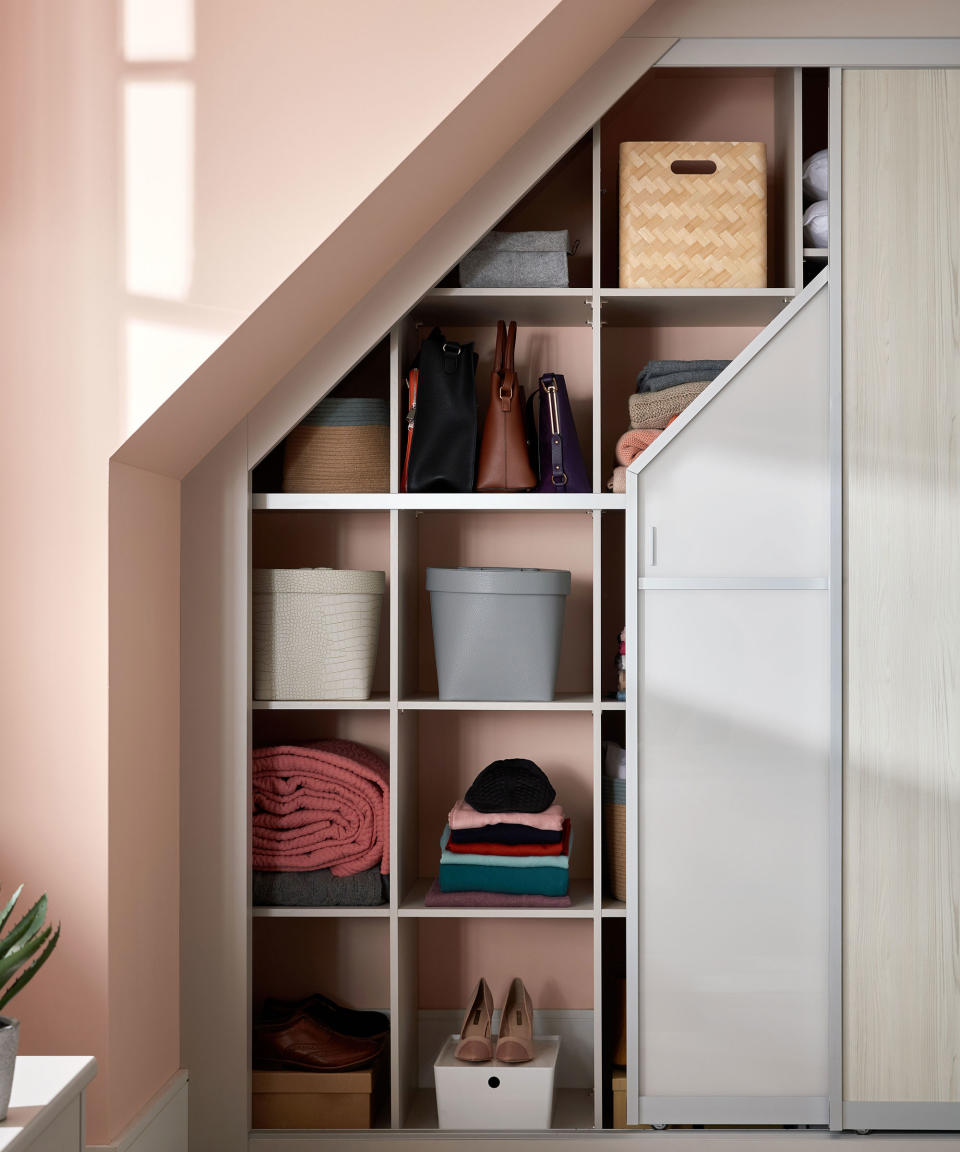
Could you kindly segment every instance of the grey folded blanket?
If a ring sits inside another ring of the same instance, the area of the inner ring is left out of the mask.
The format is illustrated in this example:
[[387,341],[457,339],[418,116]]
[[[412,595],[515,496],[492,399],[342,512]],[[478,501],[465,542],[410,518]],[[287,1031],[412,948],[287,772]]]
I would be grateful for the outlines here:
[[353,906],[367,907],[379,905],[387,902],[389,877],[381,874],[379,866],[348,876],[334,876],[329,868],[297,872],[274,872],[254,869],[252,876],[252,894],[254,906],[296,907]]
[[637,377],[636,392],[651,392],[660,391],[666,388],[693,382],[712,381],[730,364],[729,360],[656,360],[647,363]]

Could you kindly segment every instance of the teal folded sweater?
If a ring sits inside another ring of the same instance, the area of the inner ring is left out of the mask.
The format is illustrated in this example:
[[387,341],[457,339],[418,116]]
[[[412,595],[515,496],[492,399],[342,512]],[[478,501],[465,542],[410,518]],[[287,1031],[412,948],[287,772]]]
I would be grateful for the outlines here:
[[551,896],[564,896],[568,893],[569,871],[564,867],[522,867],[451,863],[440,863],[438,880],[442,892],[474,891],[500,893]]
[[449,851],[447,846],[450,838],[450,827],[445,825],[441,839],[441,864],[472,865],[487,867],[547,868],[568,869],[573,846],[573,832],[571,826],[568,844],[568,853],[564,855],[548,856],[541,855],[521,856],[472,853],[458,853]]

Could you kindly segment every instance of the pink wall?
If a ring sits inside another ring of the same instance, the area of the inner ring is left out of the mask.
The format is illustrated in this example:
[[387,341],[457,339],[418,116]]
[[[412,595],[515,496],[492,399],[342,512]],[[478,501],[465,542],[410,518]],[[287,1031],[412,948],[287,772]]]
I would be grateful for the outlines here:
[[180,1065],[179,1012],[179,764],[180,760],[179,637],[180,484],[175,480],[112,461],[110,467],[109,610],[109,677],[110,681],[108,825],[109,921],[108,933],[109,1081],[111,1116],[118,1125],[156,1092]]
[[[28,897],[46,889],[64,937],[46,970],[16,1002],[25,1052],[92,1052],[101,1069],[89,1093],[88,1140],[100,1144],[115,1136],[178,1066],[178,911],[176,897],[176,732],[170,693],[176,686],[176,484],[132,469],[109,473],[109,456],[129,433],[475,86],[553,8],[558,0],[417,0],[336,5],[286,0],[281,20],[270,0],[197,0],[195,12],[173,0],[6,0],[0,7],[0,139],[6,161],[0,170],[0,332],[5,384],[0,450],[0,517],[8,561],[0,569],[0,621],[6,646],[0,681],[5,754],[0,880],[5,891],[24,879]],[[108,587],[141,590],[142,602],[123,598],[108,607]],[[151,661],[136,658],[140,641],[152,651]],[[110,509],[118,519],[108,545]]]

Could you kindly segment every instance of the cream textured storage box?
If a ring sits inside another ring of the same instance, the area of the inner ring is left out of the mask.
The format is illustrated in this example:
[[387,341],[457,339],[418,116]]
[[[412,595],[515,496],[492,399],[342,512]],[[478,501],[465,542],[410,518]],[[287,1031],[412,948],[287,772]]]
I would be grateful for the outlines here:
[[765,144],[749,142],[623,142],[620,147],[620,288],[758,288],[766,286],[766,167]]
[[459,1036],[450,1036],[434,1063],[439,1128],[469,1131],[496,1130],[546,1130],[552,1125],[555,1072],[560,1045],[559,1036],[534,1036],[534,1059],[525,1063],[506,1063],[495,1060],[479,1063],[467,1063],[456,1059],[454,1053]]
[[254,569],[253,576],[254,699],[288,700],[365,699],[370,696],[377,649],[385,575],[383,571],[355,571],[324,568]]

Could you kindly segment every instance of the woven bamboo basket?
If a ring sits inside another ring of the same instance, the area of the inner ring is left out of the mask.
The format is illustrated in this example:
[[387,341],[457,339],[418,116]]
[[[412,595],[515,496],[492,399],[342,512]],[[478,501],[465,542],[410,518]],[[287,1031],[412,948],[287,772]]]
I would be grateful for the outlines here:
[[376,399],[327,397],[286,438],[284,453],[283,488],[284,492],[321,493],[389,492],[389,408],[386,401]]
[[385,576],[383,571],[356,571],[321,568],[253,569],[254,699],[288,700],[366,699],[370,696],[377,652]]
[[[765,144],[757,142],[623,142],[620,147],[620,288],[679,288],[684,287],[749,288],[766,287],[766,167]],[[688,169],[716,165],[713,172],[692,172]]]
[[609,890],[616,899],[626,901],[626,781],[605,776],[602,780],[601,798],[602,802],[605,858]]

